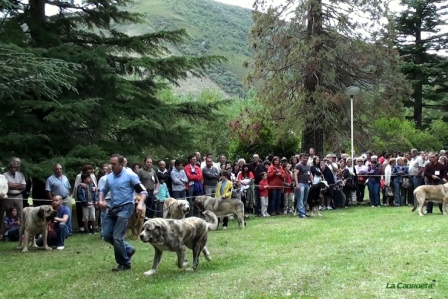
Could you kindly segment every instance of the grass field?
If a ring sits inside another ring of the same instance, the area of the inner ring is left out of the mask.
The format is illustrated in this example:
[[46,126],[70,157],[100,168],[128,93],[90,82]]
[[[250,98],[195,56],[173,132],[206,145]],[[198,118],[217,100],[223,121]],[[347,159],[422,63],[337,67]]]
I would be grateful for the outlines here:
[[[446,236],[448,218],[437,213],[421,217],[409,207],[397,208],[380,208],[358,207],[354,208],[323,212],[323,217],[305,219],[289,216],[277,216],[266,219],[252,218],[247,223],[247,228],[239,231],[234,220],[227,229],[210,232],[208,245],[213,261],[207,263],[202,256],[197,272],[188,272],[176,269],[176,254],[165,252],[157,274],[152,277],[143,277],[143,272],[151,268],[153,253],[152,247],[139,241],[131,241],[136,247],[132,271],[112,274],[111,269],[115,266],[112,247],[100,239],[98,235],[74,235],[67,240],[65,250],[47,252],[35,249],[23,254],[15,248],[17,243],[0,243],[0,298],[215,298],[446,298],[448,293],[448,272]],[[421,289],[385,288],[389,284],[431,284],[432,289]],[[186,254],[191,262],[191,250]]]

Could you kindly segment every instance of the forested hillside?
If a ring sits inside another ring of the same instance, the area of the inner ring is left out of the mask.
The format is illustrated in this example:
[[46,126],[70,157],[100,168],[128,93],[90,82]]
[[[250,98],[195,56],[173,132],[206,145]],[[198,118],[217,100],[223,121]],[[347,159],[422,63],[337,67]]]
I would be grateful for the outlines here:
[[[227,63],[211,67],[207,71],[208,77],[200,80],[194,79],[180,82],[182,91],[199,93],[205,86],[214,89],[218,86],[225,94],[243,96],[244,92],[242,82],[247,70],[242,66],[244,61],[251,57],[251,52],[248,44],[249,32],[253,24],[250,10],[234,6],[231,6],[210,0],[187,0],[183,1],[169,0],[141,0],[135,2],[131,10],[144,14],[148,23],[144,24],[120,25],[120,30],[131,35],[137,35],[164,30],[186,29],[191,38],[188,42],[179,46],[168,46],[173,54],[180,54],[197,56],[213,54],[228,57]],[[194,91],[195,85],[199,87]]]

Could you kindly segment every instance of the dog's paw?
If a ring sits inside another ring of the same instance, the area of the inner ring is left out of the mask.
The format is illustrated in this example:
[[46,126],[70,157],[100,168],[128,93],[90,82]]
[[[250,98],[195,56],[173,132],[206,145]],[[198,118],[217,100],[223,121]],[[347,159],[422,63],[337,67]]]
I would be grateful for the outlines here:
[[210,255],[205,255],[205,257],[207,261],[211,261],[212,259]]
[[155,274],[156,272],[156,270],[152,269],[143,273],[145,276],[150,276]]
[[193,271],[196,270],[191,267],[187,268],[186,267],[185,271]]
[[37,248],[39,247],[35,244],[33,244],[32,247]]
[[46,250],[49,251],[53,250],[52,249],[52,248],[48,246],[47,246],[43,248]]
[[28,252],[28,249],[27,248],[23,248],[22,250],[23,254],[24,252]]
[[182,267],[182,268],[187,266],[189,264],[188,261],[184,261]]

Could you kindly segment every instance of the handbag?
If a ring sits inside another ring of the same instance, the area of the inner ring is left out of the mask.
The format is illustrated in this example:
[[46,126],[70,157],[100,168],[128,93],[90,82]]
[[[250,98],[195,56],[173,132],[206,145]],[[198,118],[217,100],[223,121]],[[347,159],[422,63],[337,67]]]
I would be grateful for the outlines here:
[[409,178],[403,178],[402,183],[402,187],[406,189],[408,189],[411,185],[410,186],[410,182]]

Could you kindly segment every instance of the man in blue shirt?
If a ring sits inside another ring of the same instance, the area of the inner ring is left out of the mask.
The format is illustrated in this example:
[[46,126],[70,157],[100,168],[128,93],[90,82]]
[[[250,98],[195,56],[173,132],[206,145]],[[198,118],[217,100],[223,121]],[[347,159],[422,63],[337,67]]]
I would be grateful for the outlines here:
[[[112,173],[106,177],[106,183],[99,193],[99,201],[98,206],[102,209],[107,209],[102,226],[103,239],[114,246],[115,259],[118,265],[117,267],[112,269],[112,271],[123,271],[131,269],[131,256],[135,253],[135,249],[128,243],[124,239],[129,220],[134,211],[134,192],[139,193],[141,199],[137,208],[138,213],[141,215],[143,210],[143,205],[148,194],[145,188],[141,183],[138,177],[135,173],[128,171],[124,168],[124,159],[122,155],[115,154],[110,157],[110,164],[112,169]],[[107,204],[104,196],[110,192],[110,199]]]
[[54,174],[47,179],[45,189],[48,199],[52,201],[54,196],[60,196],[62,199],[62,204],[70,209],[70,213],[72,210],[72,205],[71,200],[70,193],[71,186],[66,176],[62,174],[63,167],[59,164],[55,164],[53,168]]

